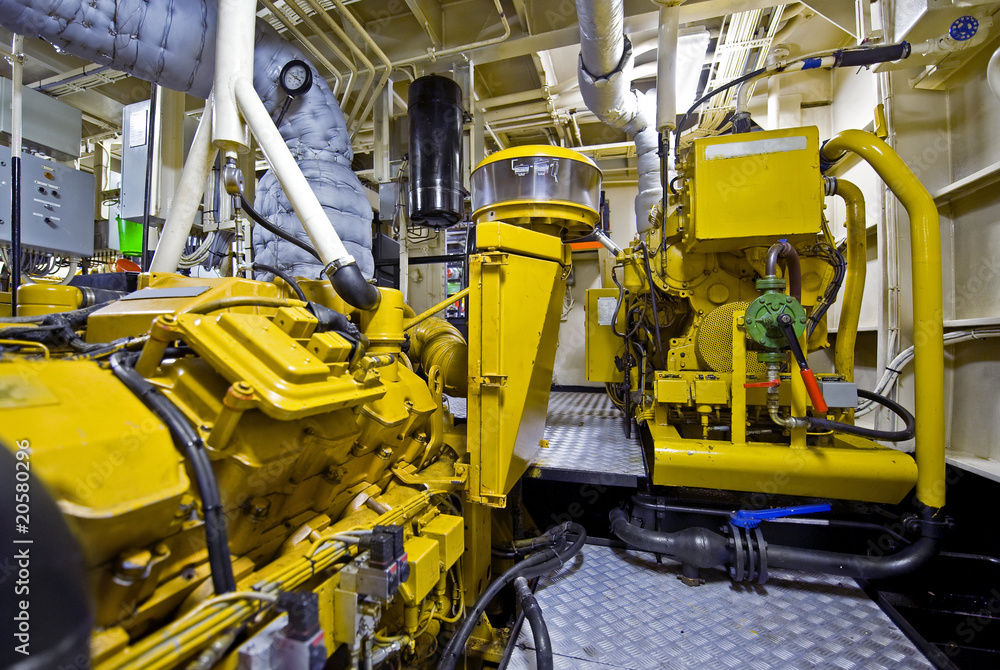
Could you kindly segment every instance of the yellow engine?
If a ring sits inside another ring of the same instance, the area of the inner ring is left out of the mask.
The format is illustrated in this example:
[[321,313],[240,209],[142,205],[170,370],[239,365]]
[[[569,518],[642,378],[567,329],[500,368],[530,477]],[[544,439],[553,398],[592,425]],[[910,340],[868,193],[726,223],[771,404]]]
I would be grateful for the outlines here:
[[[864,277],[864,204],[853,185],[821,176],[818,131],[811,127],[698,139],[679,166],[664,210],[654,211],[655,224],[647,237],[618,252],[612,277],[618,289],[596,289],[588,299],[588,378],[606,383],[613,400],[642,426],[653,484],[898,503],[917,480],[914,460],[862,436],[847,434],[859,394],[853,383],[853,347]],[[828,346],[825,313],[843,286],[845,294],[834,373],[813,375],[806,360],[807,352]],[[849,215],[845,252],[838,249],[823,212],[823,195],[844,195]],[[827,427],[832,420],[841,427],[835,434]]]

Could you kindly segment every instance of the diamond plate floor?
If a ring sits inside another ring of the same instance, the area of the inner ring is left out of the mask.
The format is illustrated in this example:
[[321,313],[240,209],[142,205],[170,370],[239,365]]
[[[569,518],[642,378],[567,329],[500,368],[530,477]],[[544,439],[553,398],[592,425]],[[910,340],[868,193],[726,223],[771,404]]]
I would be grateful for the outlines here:
[[[557,573],[542,579],[536,594],[550,632],[556,670],[633,670],[710,668],[879,670],[932,668],[931,664],[873,602],[850,579],[777,570],[765,586],[735,586],[719,571],[702,571],[707,583],[694,589],[678,582],[679,566],[669,563],[658,565],[651,554],[587,545],[581,555]],[[508,669],[527,670],[536,668],[530,628],[524,624]]]
[[571,392],[553,392],[550,398],[544,436],[550,446],[541,451],[528,475],[548,479],[632,487],[636,486],[638,478],[644,476],[644,466],[640,443],[636,437],[629,439],[624,437],[622,415],[605,393]]

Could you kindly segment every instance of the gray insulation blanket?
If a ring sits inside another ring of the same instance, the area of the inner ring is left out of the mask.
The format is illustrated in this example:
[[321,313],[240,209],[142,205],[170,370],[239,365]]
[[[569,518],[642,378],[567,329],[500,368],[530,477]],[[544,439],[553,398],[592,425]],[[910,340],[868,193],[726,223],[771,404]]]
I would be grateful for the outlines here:
[[[210,94],[214,70],[217,3],[211,0],[0,0],[0,25],[14,32],[45,40],[64,52],[124,71],[136,77],[203,98]],[[341,238],[366,277],[371,277],[374,268],[371,253],[371,207],[351,166],[353,155],[344,117],[329,87],[313,68],[314,84],[308,92],[293,101],[279,129]],[[286,98],[277,83],[281,67],[293,58],[309,61],[297,47],[281,39],[270,27],[259,21],[255,40],[254,86],[273,117]],[[254,232],[254,253],[260,261],[303,276],[317,277],[323,266],[306,252],[257,226]],[[270,170],[260,179],[254,208],[263,216],[304,241],[309,240]]]

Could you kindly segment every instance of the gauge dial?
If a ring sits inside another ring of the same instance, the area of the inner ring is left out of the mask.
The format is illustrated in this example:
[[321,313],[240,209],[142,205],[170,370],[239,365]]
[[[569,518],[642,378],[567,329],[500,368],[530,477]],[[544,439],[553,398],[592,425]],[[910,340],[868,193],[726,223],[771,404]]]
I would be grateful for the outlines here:
[[312,73],[308,64],[301,60],[292,60],[285,64],[281,71],[279,81],[282,88],[289,96],[297,96],[307,91],[312,86]]

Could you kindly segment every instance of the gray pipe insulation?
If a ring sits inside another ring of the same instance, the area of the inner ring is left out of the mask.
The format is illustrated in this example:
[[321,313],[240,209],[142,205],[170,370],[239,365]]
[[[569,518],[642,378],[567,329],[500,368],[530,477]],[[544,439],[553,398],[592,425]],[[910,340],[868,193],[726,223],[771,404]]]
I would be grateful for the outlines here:
[[624,131],[635,142],[638,156],[638,195],[635,202],[637,231],[643,233],[651,228],[649,213],[662,196],[658,150],[659,138],[655,125],[655,100],[631,88],[634,60],[631,43],[624,34],[624,15],[623,0],[575,0],[580,28],[581,52],[578,76],[582,96],[589,109],[605,124]]
[[[0,25],[13,32],[46,40],[61,51],[127,72],[133,76],[205,99],[210,92],[214,75],[217,3],[211,0],[92,0],[88,2],[66,2],[59,0],[0,0]],[[371,253],[371,208],[359,180],[351,169],[353,154],[344,117],[329,87],[314,69],[314,86],[292,102],[278,129],[351,255],[366,278],[373,275],[374,265]],[[265,23],[258,22],[255,39],[254,86],[269,112],[275,114],[286,98],[277,81],[281,69],[290,59],[308,60],[298,48],[287,42]],[[318,277],[323,268],[317,260],[304,251],[257,226],[254,232],[254,258],[297,276]],[[261,215],[308,244],[309,240],[272,171],[267,171],[258,184],[255,207]]]

